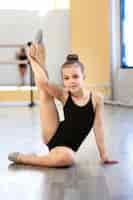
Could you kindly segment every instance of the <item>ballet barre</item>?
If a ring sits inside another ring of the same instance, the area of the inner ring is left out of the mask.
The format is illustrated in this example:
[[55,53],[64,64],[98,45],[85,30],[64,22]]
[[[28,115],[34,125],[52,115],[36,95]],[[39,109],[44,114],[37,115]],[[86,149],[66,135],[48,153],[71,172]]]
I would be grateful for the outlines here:
[[0,48],[22,48],[22,47],[26,48],[26,47],[31,45],[32,42],[28,42],[24,44],[16,44],[18,43],[14,44],[0,44]]
[[[33,85],[33,81],[32,70],[30,62],[23,60],[24,61],[20,60],[22,61],[16,60],[0,60],[0,64],[28,64],[30,67],[29,66],[30,70],[30,89],[31,87],[30,92],[30,102],[29,106],[31,107],[34,106],[33,95],[32,87]],[[0,48],[23,48],[21,47],[26,48],[29,46],[31,46],[32,42],[30,41],[26,42],[28,43],[22,44],[8,44],[10,43],[4,44],[6,43],[2,44],[0,42]],[[42,29],[39,29],[36,34],[34,39],[35,43],[36,41],[37,43],[42,45],[43,43],[43,33]]]
[[27,45],[21,44],[0,44],[0,48],[16,48],[25,47]]
[[[30,100],[29,107],[33,107],[35,105],[34,101],[34,97],[32,87],[33,89],[32,85],[33,87],[33,80],[32,69],[29,61],[27,60],[19,60],[3,59],[4,60],[0,59],[0,65],[3,64],[10,64],[8,65],[15,64],[19,65],[22,64],[28,64],[30,67],[29,66],[30,70]],[[25,48],[26,48],[26,47],[31,45],[31,42],[27,42],[26,44],[0,44],[0,48],[23,48],[21,47]]]
[[28,64],[30,63],[26,60],[11,60],[5,59],[7,60],[0,60],[0,64],[18,64],[16,65],[23,64]]

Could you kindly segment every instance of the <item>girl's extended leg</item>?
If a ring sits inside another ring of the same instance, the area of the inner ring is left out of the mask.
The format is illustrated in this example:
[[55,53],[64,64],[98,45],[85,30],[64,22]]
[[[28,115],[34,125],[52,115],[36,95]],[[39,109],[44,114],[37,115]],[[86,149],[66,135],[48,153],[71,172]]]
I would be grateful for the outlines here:
[[40,63],[40,65],[37,64],[35,60],[30,57],[30,60],[31,64],[34,74],[35,78],[35,82],[39,92],[40,106],[40,119],[42,132],[43,138],[44,143],[47,144],[50,139],[54,134],[59,124],[59,117],[57,109],[55,104],[54,99],[45,89],[45,87],[42,88],[42,82],[47,82],[48,80],[48,75],[47,71],[45,67],[44,68],[41,66],[45,66],[45,51],[44,46],[37,46],[35,49],[34,45],[32,48],[31,46],[31,53],[33,57],[35,53],[36,57],[37,56],[38,63]]
[[26,164],[34,166],[52,167],[68,167],[74,164],[75,162],[75,157],[74,153],[70,148],[66,147],[56,147],[52,149],[48,154],[43,156],[29,155],[20,154],[20,153],[17,154],[12,158],[11,159],[9,154],[9,160],[11,160],[17,163],[22,164]]

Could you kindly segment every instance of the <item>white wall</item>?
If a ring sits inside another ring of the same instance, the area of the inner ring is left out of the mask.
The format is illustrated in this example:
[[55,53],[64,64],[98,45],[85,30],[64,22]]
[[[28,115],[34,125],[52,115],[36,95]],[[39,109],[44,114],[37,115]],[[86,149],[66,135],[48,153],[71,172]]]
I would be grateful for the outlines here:
[[[47,62],[48,71],[53,82],[60,82],[60,77],[59,73],[60,66],[64,61],[65,56],[69,53],[70,49],[70,41],[69,18],[69,14],[68,10],[60,10],[50,11],[44,16],[40,16],[38,11],[23,11],[11,10],[13,11],[5,10],[0,10],[0,44],[7,43],[25,43],[32,40],[37,30],[41,27],[44,31],[44,40],[46,48],[47,53],[47,57],[46,64]],[[19,76],[17,65],[8,65],[0,64],[0,85],[18,85],[20,81]],[[15,54],[15,49],[3,49],[3,47],[0,51],[0,59],[13,58]],[[26,80],[27,84],[29,84],[29,75],[27,75]]]
[[53,11],[49,11],[46,16],[41,18],[41,27],[43,28],[44,34],[44,40],[46,47],[47,58],[46,62],[48,67],[48,71],[50,75],[50,78],[52,81],[57,83],[60,82],[60,68],[61,66],[64,62],[67,54],[70,53],[70,48],[71,50],[70,43],[70,26],[69,11],[67,10],[55,10]]
[[133,106],[133,69],[124,69],[120,68],[120,7],[119,0],[112,0],[111,3],[112,10],[111,15],[111,25],[112,23],[111,32],[111,49],[112,53],[111,58],[112,62],[111,64],[111,68],[112,74],[111,72],[112,78],[112,82],[113,96],[112,94],[113,100],[120,101],[121,103],[128,104],[132,104]]

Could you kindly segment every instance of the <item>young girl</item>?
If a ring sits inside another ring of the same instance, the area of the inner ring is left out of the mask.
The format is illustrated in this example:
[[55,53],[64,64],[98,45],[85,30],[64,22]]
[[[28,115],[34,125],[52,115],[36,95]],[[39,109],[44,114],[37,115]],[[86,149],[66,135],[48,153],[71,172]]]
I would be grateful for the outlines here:
[[[28,55],[35,77],[36,84],[38,88],[40,101],[40,113],[41,125],[43,136],[44,143],[48,146],[49,150],[48,155],[37,155],[17,153],[11,153],[8,158],[12,161],[18,163],[34,165],[50,167],[66,167],[73,165],[75,162],[75,153],[79,148],[81,144],[86,137],[90,131],[92,127],[94,128],[96,143],[98,148],[101,161],[104,164],[114,164],[118,162],[116,161],[110,160],[107,154],[107,151],[104,142],[104,133],[102,112],[103,108],[103,98],[100,94],[91,92],[85,84],[85,79],[84,66],[79,60],[78,55],[68,55],[66,60],[61,69],[61,74],[63,82],[63,87],[60,87],[54,84],[49,81],[47,72],[44,66],[45,62],[45,51],[44,47],[34,42],[29,49]],[[53,98],[56,98],[62,102],[65,118],[63,122],[59,122],[59,118],[55,103]]]

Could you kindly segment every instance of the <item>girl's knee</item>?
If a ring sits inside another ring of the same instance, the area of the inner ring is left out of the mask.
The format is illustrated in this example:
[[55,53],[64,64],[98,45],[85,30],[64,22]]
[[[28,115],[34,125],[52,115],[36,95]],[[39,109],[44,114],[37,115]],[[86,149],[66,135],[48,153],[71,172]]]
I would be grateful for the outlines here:
[[57,159],[57,161],[60,167],[61,166],[70,166],[74,164],[75,164],[75,154],[70,148],[64,147],[55,147],[55,148],[51,150],[51,152],[54,156],[55,154],[55,159]]

